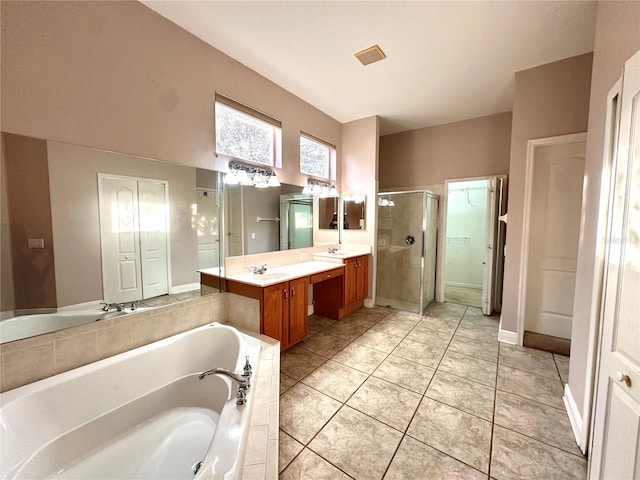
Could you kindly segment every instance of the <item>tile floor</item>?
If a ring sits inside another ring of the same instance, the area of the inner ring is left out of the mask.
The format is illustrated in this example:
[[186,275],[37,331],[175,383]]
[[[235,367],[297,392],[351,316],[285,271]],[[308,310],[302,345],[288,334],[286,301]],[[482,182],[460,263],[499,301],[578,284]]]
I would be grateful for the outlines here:
[[586,479],[586,461],[576,446],[561,398],[568,371],[568,358],[540,351],[498,344],[498,318],[483,316],[479,308],[444,303],[435,305],[423,316],[383,308],[363,309],[339,322],[318,316],[309,318],[309,335],[303,343],[284,353],[281,358],[280,437],[279,479],[447,479],[454,478],[489,479]]
[[445,295],[444,293],[445,302],[455,303],[478,307],[482,307],[482,289],[473,288],[448,285],[445,285]]

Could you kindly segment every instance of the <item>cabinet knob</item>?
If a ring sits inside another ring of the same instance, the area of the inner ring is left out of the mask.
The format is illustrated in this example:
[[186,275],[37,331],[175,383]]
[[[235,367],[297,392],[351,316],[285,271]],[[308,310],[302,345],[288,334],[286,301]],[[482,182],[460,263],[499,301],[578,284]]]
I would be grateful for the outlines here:
[[291,296],[294,297],[295,295],[295,288],[292,288],[291,291]]
[[288,298],[288,294],[287,289],[283,289],[283,293],[284,299],[287,299]]

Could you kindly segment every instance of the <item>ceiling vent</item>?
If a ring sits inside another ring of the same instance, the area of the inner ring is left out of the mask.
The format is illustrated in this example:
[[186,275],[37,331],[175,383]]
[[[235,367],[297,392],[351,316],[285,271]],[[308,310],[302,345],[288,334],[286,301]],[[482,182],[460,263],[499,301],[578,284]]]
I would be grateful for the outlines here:
[[365,66],[376,62],[385,59],[386,55],[382,51],[378,45],[375,45],[371,47],[361,51],[355,54],[355,57]]

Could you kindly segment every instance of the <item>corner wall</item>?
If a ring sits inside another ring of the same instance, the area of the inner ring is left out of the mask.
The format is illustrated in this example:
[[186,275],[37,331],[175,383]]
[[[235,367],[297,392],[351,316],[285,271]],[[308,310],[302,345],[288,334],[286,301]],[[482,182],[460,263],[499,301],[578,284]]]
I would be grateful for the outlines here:
[[[577,264],[576,293],[574,303],[571,358],[569,377],[569,387],[582,420],[589,421],[593,380],[589,371],[595,364],[595,353],[589,345],[599,337],[599,319],[598,284],[602,254],[603,239],[598,231],[600,199],[604,195],[608,195],[608,191],[601,191],[601,185],[605,142],[606,102],[607,93],[622,73],[624,62],[640,48],[640,2],[598,2],[589,113],[583,201],[583,215]],[[588,423],[582,427],[587,433]]]
[[379,120],[378,116],[374,116],[344,124],[342,140],[343,149],[342,182],[341,194],[366,194],[366,230],[342,230],[342,243],[353,244],[362,244],[371,246],[373,260],[368,266],[369,281],[367,306],[372,306],[375,301],[375,288],[377,225],[378,162],[379,148]]
[[520,270],[522,255],[522,237],[524,221],[524,199],[527,150],[527,141],[534,139],[587,131],[591,78],[592,54],[590,53],[547,64],[515,73],[515,83],[509,176],[509,186],[508,223],[506,231],[506,249],[501,329],[505,331],[516,332],[520,302],[519,291]]

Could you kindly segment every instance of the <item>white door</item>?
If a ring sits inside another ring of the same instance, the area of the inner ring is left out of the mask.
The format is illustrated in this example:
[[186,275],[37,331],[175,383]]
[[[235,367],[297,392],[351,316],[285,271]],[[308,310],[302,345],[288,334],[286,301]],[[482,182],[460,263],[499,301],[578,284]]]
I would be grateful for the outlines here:
[[104,177],[101,180],[100,213],[104,298],[105,302],[127,302],[140,300],[142,296],[138,211],[138,189],[136,180]]
[[582,190],[584,175],[585,140],[536,147],[533,163],[533,179],[529,218],[529,244],[527,278],[525,330],[567,339],[571,339],[571,330],[582,200]]
[[213,268],[219,266],[219,216],[216,190],[197,189],[197,219],[196,223],[197,237],[198,265],[200,269],[207,268]]
[[147,181],[139,180],[138,185],[139,213],[140,225],[140,246],[143,295],[138,299],[150,298],[169,293],[168,284],[167,237],[167,216],[166,185],[162,182]]
[[602,310],[602,333],[590,470],[590,478],[619,479],[640,479],[640,50],[625,65],[620,106],[620,122],[616,156],[612,171],[612,200],[609,223]]
[[496,244],[497,234],[496,230],[499,212],[499,205],[498,201],[500,197],[498,190],[498,181],[497,177],[492,177],[489,181],[487,196],[487,208],[485,252],[483,275],[482,306],[483,315],[491,315],[493,312],[495,281],[496,251]]

